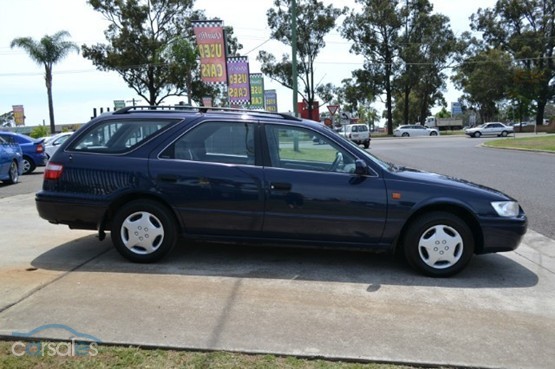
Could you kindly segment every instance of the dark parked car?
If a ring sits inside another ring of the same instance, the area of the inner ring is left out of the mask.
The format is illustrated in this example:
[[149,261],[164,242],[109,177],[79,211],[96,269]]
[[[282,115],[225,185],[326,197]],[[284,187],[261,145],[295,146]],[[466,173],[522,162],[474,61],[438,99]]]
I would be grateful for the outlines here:
[[19,182],[19,177],[22,173],[23,166],[22,165],[22,152],[20,146],[16,144],[10,143],[6,141],[0,136],[0,180],[9,184],[13,184]]
[[[527,218],[517,202],[503,193],[461,180],[399,167],[384,162],[318,123],[285,115],[252,111],[225,111],[213,109],[174,109],[129,107],[93,119],[70,137],[55,153],[45,169],[43,188],[36,195],[36,206],[41,217],[55,224],[67,224],[70,228],[98,230],[101,240],[109,230],[113,244],[122,255],[135,262],[153,262],[168,254],[182,236],[186,239],[261,244],[285,244],[317,246],[339,246],[403,254],[414,268],[430,276],[448,276],[462,270],[474,254],[515,250],[527,228]],[[314,145],[314,136],[323,144]]]
[[0,131],[0,136],[7,142],[19,144],[23,153],[23,173],[26,174],[33,172],[38,166],[45,166],[46,160],[45,148],[43,139],[34,139],[26,135],[7,131]]

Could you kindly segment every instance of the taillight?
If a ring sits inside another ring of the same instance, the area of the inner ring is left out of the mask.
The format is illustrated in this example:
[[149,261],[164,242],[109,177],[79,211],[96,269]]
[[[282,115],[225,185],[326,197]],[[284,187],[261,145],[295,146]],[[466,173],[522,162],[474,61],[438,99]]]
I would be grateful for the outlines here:
[[44,147],[42,143],[38,143],[40,144],[37,144],[36,148],[36,152],[39,153],[45,152],[44,151]]
[[44,179],[47,180],[57,180],[61,178],[63,170],[63,165],[50,162],[48,162],[44,171]]

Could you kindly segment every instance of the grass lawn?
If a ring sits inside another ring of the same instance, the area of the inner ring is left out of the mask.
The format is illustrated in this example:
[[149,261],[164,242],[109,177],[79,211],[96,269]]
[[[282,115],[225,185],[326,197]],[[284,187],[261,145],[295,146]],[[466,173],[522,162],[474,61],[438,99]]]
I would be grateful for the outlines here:
[[414,367],[383,364],[363,363],[348,363],[337,361],[331,361],[269,355],[252,355],[222,352],[200,352],[165,350],[149,350],[132,347],[98,346],[98,354],[94,356],[76,356],[72,357],[50,356],[34,356],[24,355],[19,357],[12,354],[12,345],[16,342],[4,341],[0,343],[0,368],[5,369],[35,368],[48,369],[89,368],[93,369],[114,368],[122,369],[127,368],[150,368],[161,369],[172,368],[203,369],[207,368],[226,369],[247,369],[251,368],[262,369],[377,369],[412,369]]
[[551,152],[555,152],[555,135],[540,135],[542,136],[534,137],[509,138],[491,141],[484,143],[485,146],[497,148],[522,149],[525,150],[539,150]]

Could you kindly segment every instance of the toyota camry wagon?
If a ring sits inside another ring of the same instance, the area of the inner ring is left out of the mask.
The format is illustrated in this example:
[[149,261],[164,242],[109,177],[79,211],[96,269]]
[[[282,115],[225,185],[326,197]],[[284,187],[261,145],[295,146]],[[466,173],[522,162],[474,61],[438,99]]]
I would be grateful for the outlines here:
[[498,191],[462,180],[400,167],[384,162],[341,136],[317,123],[282,114],[214,108],[128,107],[93,119],[64,142],[52,157],[45,170],[42,190],[36,194],[36,206],[41,217],[55,224],[64,224],[73,229],[97,230],[102,241],[108,231],[115,247],[124,257],[134,262],[155,262],[186,240],[323,247],[346,247],[403,255],[412,267],[424,274],[437,277],[449,276],[462,270],[475,254],[509,251],[516,249],[527,229],[527,218],[516,200]]

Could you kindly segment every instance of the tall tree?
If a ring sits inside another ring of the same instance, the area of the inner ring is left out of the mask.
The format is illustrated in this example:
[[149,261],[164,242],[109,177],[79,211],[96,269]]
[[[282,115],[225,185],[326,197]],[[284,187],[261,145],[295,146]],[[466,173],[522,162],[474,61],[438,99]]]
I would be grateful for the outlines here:
[[366,95],[378,96],[385,92],[387,131],[389,135],[393,134],[393,97],[394,93],[393,78],[401,71],[396,61],[399,51],[399,35],[403,24],[399,8],[399,0],[354,0],[363,7],[357,14],[353,9],[343,24],[342,33],[345,38],[352,41],[351,52],[364,56],[364,69],[353,72],[353,76],[366,91]]
[[511,0],[498,0],[494,8],[480,9],[471,18],[471,26],[473,30],[483,32],[483,39],[493,48],[498,48],[510,54],[521,70],[516,72],[522,74],[524,69],[528,75],[528,82],[522,85],[523,89],[520,94],[526,96],[526,90],[530,90],[530,83],[534,84],[533,91],[537,92],[534,98],[536,105],[536,123],[541,125],[546,104],[555,97],[555,85],[552,81],[555,76],[555,61],[554,57],[555,45],[555,0],[531,0],[527,1]]
[[[314,63],[319,53],[325,46],[324,38],[336,25],[336,18],[345,12],[345,9],[336,8],[331,5],[325,6],[322,2],[315,0],[297,0],[297,44],[298,76],[292,76],[292,63],[290,55],[284,54],[279,62],[275,56],[265,51],[260,51],[257,59],[262,63],[261,71],[284,86],[289,88],[293,87],[293,78],[299,78],[304,86],[303,91],[299,93],[307,103],[309,116],[312,118],[317,86],[314,81]],[[274,0],[274,7],[267,11],[268,24],[271,30],[271,37],[287,45],[291,45],[292,36],[291,21],[291,0]]]
[[[159,105],[166,97],[188,95],[192,100],[199,101],[207,91],[215,92],[200,82],[198,73],[194,72],[198,62],[192,57],[191,50],[185,45],[183,40],[188,41],[190,45],[194,45],[194,37],[191,27],[191,20],[206,20],[203,10],[193,10],[194,0],[88,0],[89,4],[110,22],[105,34],[108,44],[83,45],[83,55],[92,61],[99,70],[108,71],[116,71],[130,87],[150,105]],[[226,35],[233,53],[242,47],[233,36],[232,28],[226,27]]]
[[50,126],[51,133],[55,133],[55,125],[54,110],[52,92],[52,81],[53,77],[52,72],[54,64],[58,63],[68,55],[72,51],[79,52],[79,47],[72,42],[65,39],[71,36],[68,31],[60,31],[52,35],[45,35],[38,42],[28,37],[23,37],[12,40],[10,47],[19,47],[25,50],[29,55],[33,61],[40,65],[43,65],[45,70],[45,82],[47,90]]
[[454,75],[453,80],[456,86],[463,89],[465,93],[463,97],[469,107],[474,108],[479,111],[481,119],[484,122],[491,120],[497,115],[498,110],[497,103],[502,100],[508,98],[509,86],[512,81],[512,61],[510,55],[498,49],[481,50],[477,49],[474,55],[465,59],[455,70],[456,74]]

